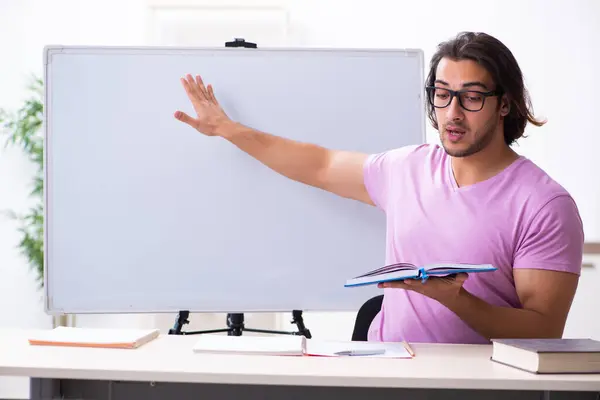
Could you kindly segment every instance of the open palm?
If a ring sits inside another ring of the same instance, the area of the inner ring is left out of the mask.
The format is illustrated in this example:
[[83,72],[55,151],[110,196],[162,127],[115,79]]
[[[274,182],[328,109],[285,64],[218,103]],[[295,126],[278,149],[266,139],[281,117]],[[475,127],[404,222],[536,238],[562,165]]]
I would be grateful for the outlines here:
[[415,291],[433,299],[440,301],[442,301],[447,298],[455,297],[461,289],[468,276],[466,273],[459,273],[444,277],[431,277],[424,282],[418,279],[409,279],[402,281],[394,281],[377,284],[379,288],[396,288]]
[[189,73],[185,78],[181,78],[181,82],[194,109],[196,117],[191,116],[182,111],[176,111],[174,117],[180,121],[184,122],[205,135],[212,136],[216,135],[219,127],[230,121],[230,120],[216,99],[213,89],[211,85],[205,86],[200,76],[198,74],[195,79]]

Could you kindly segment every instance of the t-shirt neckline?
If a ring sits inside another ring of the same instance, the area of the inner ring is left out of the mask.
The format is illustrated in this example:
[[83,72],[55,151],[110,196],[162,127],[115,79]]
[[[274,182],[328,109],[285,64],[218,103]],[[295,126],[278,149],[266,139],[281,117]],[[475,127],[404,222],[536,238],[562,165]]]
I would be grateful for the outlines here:
[[499,172],[495,175],[487,179],[467,186],[459,187],[454,175],[451,162],[451,157],[446,154],[446,160],[447,178],[450,184],[451,189],[456,192],[468,191],[481,186],[489,184],[499,179],[504,175],[508,173],[513,169],[519,164],[526,160],[525,156],[521,155],[505,168]]

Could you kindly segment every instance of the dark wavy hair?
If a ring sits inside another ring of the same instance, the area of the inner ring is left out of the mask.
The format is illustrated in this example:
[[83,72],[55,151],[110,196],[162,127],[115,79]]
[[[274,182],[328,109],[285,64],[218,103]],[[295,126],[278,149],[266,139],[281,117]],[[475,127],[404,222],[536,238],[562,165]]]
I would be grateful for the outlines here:
[[[523,136],[526,124],[529,122],[536,126],[541,126],[546,122],[534,118],[532,105],[524,83],[522,72],[516,60],[511,52],[504,44],[494,37],[486,33],[466,32],[461,32],[454,38],[448,41],[440,43],[430,63],[430,69],[426,82],[426,86],[433,86],[436,79],[435,73],[441,58],[447,58],[455,60],[472,60],[483,66],[491,75],[497,88],[508,97],[509,111],[504,120],[504,137],[506,145],[510,145]],[[435,129],[438,129],[434,108],[428,100],[427,105],[427,115]]]

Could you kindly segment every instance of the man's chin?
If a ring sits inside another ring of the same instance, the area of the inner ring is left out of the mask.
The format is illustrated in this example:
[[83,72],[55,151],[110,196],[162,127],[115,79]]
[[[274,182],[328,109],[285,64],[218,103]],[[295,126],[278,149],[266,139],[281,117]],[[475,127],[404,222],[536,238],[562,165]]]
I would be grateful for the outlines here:
[[463,158],[474,154],[478,152],[477,146],[461,146],[452,144],[442,143],[442,146],[447,154],[452,157],[459,158]]

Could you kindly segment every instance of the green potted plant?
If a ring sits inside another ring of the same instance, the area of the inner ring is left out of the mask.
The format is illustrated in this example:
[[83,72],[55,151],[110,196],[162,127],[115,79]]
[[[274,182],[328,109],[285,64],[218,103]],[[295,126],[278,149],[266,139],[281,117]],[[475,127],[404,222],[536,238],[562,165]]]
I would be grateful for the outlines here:
[[30,267],[36,272],[38,282],[41,288],[44,282],[44,264],[43,231],[44,218],[43,211],[43,134],[41,129],[43,114],[43,84],[40,79],[34,77],[32,82],[29,86],[29,96],[21,107],[14,113],[10,113],[0,108],[0,130],[6,137],[5,146],[12,145],[20,147],[27,157],[36,167],[35,173],[32,179],[30,197],[35,201],[25,214],[18,214],[13,211],[5,212],[9,217],[18,221],[20,238],[18,246],[22,255],[26,258]]
[[[20,214],[10,210],[4,213],[18,222],[18,230],[20,237],[18,245],[20,252],[26,259],[30,268],[36,272],[36,278],[40,288],[44,286],[44,201],[43,197],[44,181],[44,140],[42,128],[43,118],[43,83],[41,79],[34,77],[28,87],[29,96],[14,114],[0,108],[0,133],[6,137],[5,145],[18,146],[35,166],[35,172],[32,178],[30,196],[33,201],[32,206],[24,213]],[[74,322],[69,323],[65,315],[53,317],[53,326],[73,324]]]

